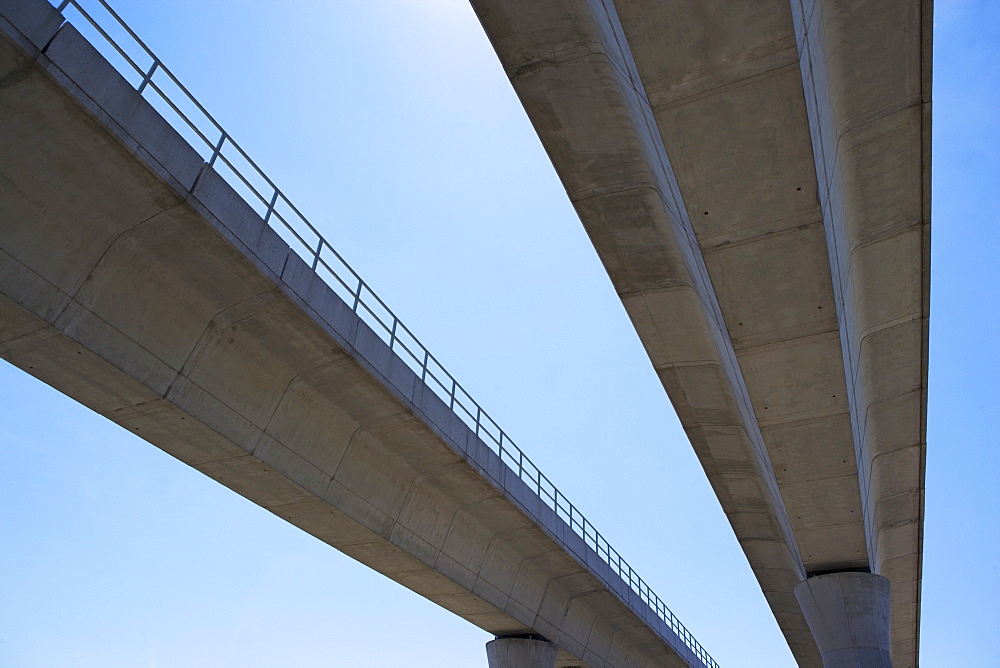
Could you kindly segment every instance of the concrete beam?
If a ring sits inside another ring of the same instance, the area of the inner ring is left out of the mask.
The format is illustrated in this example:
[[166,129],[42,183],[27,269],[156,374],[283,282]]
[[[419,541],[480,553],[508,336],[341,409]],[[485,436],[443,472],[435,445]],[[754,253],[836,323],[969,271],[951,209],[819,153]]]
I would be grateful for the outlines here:
[[693,232],[713,286],[795,537],[806,571],[868,566],[856,471],[850,440],[850,421],[820,209],[811,176],[812,158],[789,9],[783,0],[734,6],[724,2],[690,2],[650,3],[637,0],[617,3],[654,114],[659,134],[673,165],[688,208]]
[[872,571],[887,576],[893,586],[892,653],[896,666],[917,666],[923,531],[930,259],[930,189],[932,2],[898,0],[876,3],[791,0],[796,38],[833,280],[864,517],[867,548]]
[[894,582],[894,655],[915,663],[922,512],[927,330],[930,44],[930,3],[778,0],[734,4],[725,0],[568,0],[546,3],[472,2],[654,364],[800,665],[818,665],[819,655],[791,588],[809,572],[867,568],[887,575]]
[[[683,172],[676,171],[658,126],[657,110],[641,68],[652,61],[634,58],[637,42],[619,17],[630,3],[567,0],[551,3],[510,0],[472,4],[559,175],[649,355],[797,659],[804,665],[819,665],[819,654],[791,590],[807,573],[790,518],[731,336],[697,237],[697,228],[681,195]],[[650,30],[661,35],[660,13],[667,25],[682,31],[687,24],[676,20],[676,5],[640,3],[635,9],[635,22],[650,22]]]

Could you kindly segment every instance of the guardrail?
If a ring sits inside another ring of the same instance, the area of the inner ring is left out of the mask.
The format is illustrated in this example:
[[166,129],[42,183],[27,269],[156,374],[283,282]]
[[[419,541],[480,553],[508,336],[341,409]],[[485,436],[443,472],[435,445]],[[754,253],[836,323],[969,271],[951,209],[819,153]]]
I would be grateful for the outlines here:
[[[76,0],[62,0],[56,7],[68,20],[67,10],[74,9],[125,63],[117,65],[120,73],[160,112],[225,179],[229,182],[286,241],[298,241],[290,245],[329,285],[421,378],[486,443],[488,447],[560,517],[664,621],[706,667],[715,668],[719,666],[680,621],[597,530],[514,443],[504,431],[412,333],[247,154],[123,20],[105,0],[92,0],[110,16],[110,24],[100,22]],[[143,68],[109,32],[124,32],[150,64]],[[189,117],[194,111],[202,118],[201,126]],[[167,92],[167,86],[175,88],[178,99]],[[149,99],[147,91],[152,91],[160,97]]]

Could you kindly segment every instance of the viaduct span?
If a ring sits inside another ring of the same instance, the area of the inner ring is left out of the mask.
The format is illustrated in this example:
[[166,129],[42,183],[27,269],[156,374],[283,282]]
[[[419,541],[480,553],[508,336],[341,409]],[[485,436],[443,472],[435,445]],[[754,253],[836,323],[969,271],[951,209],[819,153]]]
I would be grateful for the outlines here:
[[797,660],[802,665],[886,665],[917,666],[923,517],[929,293],[931,6],[930,0],[762,0],[751,2],[720,0],[555,0],[472,0],[481,20],[603,263],[692,443]]
[[[916,666],[918,651],[927,372],[931,6],[929,0],[766,0],[752,1],[472,0],[473,5],[587,230],[719,498],[799,665]],[[491,666],[712,666],[715,662],[652,591],[370,290],[207,113],[209,130],[188,119],[182,135],[161,116],[160,81],[172,76],[153,55],[126,79],[45,0],[0,0],[0,356],[278,515],[499,637],[487,647]]]

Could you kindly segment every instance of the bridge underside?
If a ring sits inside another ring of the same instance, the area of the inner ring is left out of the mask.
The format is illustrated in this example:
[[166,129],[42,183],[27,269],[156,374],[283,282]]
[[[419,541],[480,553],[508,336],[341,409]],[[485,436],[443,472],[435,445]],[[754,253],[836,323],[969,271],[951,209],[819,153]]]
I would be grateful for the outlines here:
[[818,649],[792,589],[811,574],[862,570],[883,575],[891,582],[891,651],[896,667],[917,665],[923,508],[929,260],[930,72],[931,2],[768,0],[750,3],[721,0],[562,0],[555,2],[473,0],[473,5],[589,234],[699,457],[799,664],[820,665]]

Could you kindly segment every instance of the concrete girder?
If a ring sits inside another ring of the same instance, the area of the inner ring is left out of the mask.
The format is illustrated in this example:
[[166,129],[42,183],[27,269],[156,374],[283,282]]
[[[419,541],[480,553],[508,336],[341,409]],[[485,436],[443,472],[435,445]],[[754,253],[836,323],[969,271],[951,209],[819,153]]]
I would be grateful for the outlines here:
[[930,256],[930,172],[932,1],[876,3],[793,0],[791,4],[817,179],[837,303],[839,326],[866,527],[867,546],[872,572],[887,576],[892,586],[892,660],[897,667],[918,665],[926,421]]
[[905,592],[893,605],[893,653],[900,665],[915,663],[922,512],[927,330],[930,46],[930,3],[827,3],[803,0],[733,3],[722,0],[567,0],[542,5],[512,0],[474,6],[651,359],[800,665],[818,665],[819,657],[791,588],[808,573],[860,568],[885,573]]
[[740,538],[767,596],[792,601],[780,609],[787,621],[781,626],[800,663],[818,665],[819,654],[790,592],[806,574],[742,373],[695,232],[660,135],[652,105],[615,7],[610,3],[566,2],[558,3],[473,3],[489,36],[622,300],[735,529],[753,519],[753,532]]

